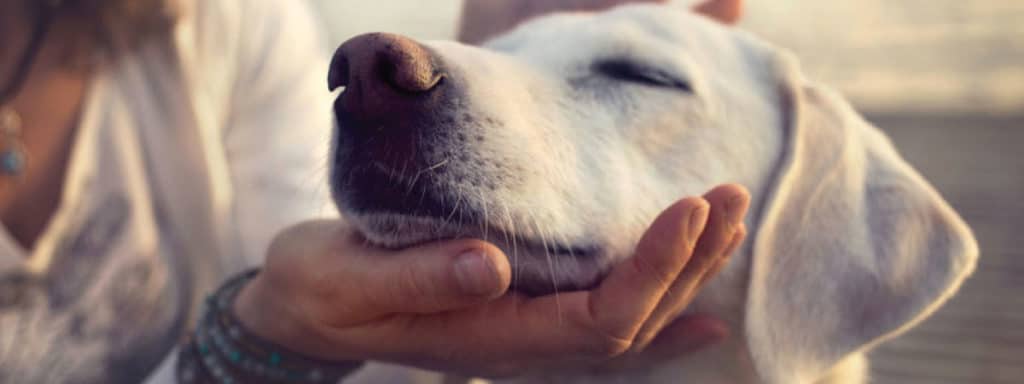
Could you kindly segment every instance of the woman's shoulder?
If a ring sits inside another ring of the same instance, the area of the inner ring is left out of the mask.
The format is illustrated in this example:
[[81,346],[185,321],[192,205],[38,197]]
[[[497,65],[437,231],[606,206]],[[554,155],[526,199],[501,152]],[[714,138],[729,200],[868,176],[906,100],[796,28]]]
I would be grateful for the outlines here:
[[[205,108],[214,113],[226,113],[240,103],[250,103],[287,92],[299,84],[289,84],[298,72],[325,67],[329,57],[320,21],[314,16],[305,0],[180,0],[182,17],[173,36],[175,50],[192,92],[200,92],[199,98],[208,102]],[[214,121],[223,121],[224,116],[212,116]]]

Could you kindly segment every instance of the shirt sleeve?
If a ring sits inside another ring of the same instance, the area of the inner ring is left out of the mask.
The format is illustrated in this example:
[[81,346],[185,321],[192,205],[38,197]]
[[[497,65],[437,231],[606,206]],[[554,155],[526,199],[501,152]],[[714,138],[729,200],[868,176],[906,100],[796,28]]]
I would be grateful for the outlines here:
[[[331,109],[333,98],[326,85],[328,54],[319,25],[304,0],[244,0],[188,1],[194,13],[186,23],[195,31],[188,47],[202,83],[198,87],[205,91],[208,116],[218,121],[231,198],[229,227],[225,232],[235,254],[225,255],[225,264],[239,270],[261,264],[267,247],[275,234],[287,226],[307,219],[337,217],[327,185],[328,153],[333,124]],[[145,382],[149,384],[176,384],[175,369],[179,348],[174,348]]]
[[143,383],[148,384],[178,384],[175,369],[177,364],[178,354],[180,350],[180,347],[175,347],[165,358],[160,364]]
[[241,8],[234,83],[227,96],[223,143],[232,187],[232,220],[240,259],[239,268],[261,264],[267,247],[274,235],[286,226],[308,219],[336,216],[336,210],[331,202],[327,178],[329,145],[333,123],[331,108],[333,97],[327,88],[328,55],[320,28],[305,2],[293,0],[248,0]]

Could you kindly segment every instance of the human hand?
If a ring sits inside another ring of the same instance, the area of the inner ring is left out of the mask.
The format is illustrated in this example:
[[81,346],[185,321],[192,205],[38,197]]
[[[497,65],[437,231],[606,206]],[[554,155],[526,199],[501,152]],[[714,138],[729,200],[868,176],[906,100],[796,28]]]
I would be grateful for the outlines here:
[[725,327],[709,317],[686,317],[674,322],[700,289],[724,264],[746,233],[741,222],[749,203],[749,195],[739,186],[718,187],[703,198],[686,198],[668,208],[655,220],[638,245],[635,256],[620,263],[595,289],[531,298],[508,291],[511,273],[507,258],[494,246],[474,239],[440,242],[394,252],[367,246],[350,228],[337,221],[312,222],[287,230],[272,244],[263,272],[244,288],[234,306],[237,315],[249,331],[298,353],[330,360],[379,360],[474,376],[495,377],[551,368],[613,366],[643,354],[662,359],[697,349],[725,338]]
[[[459,41],[471,44],[476,44],[511,29],[520,23],[534,17],[557,11],[597,11],[628,3],[666,3],[668,0],[466,0],[463,6],[458,35]],[[744,11],[744,0],[706,0],[693,7],[693,11],[719,21],[725,24],[736,24]]]
[[668,0],[465,0],[463,7],[458,36],[459,40],[466,43],[476,44],[512,28],[518,24],[533,17],[557,11],[594,11],[610,8],[617,5],[634,2],[663,3]]

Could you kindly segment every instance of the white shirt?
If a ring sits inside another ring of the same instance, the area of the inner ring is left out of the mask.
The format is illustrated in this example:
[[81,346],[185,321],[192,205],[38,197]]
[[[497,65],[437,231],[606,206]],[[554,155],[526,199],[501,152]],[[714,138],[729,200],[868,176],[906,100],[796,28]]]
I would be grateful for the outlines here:
[[[185,14],[170,41],[156,41],[102,71],[90,83],[59,206],[33,250],[24,250],[0,227],[0,383],[89,383],[140,382],[168,357],[194,321],[199,302],[227,275],[261,262],[272,235],[293,222],[335,214],[328,196],[326,175],[333,99],[326,86],[327,50],[305,3],[292,0],[183,0]],[[172,382],[167,369],[150,382]]]

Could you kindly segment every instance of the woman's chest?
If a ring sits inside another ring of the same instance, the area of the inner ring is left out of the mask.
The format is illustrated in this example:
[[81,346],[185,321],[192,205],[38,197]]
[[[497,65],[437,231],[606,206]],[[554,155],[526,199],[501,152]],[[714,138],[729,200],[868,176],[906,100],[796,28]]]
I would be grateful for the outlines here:
[[66,172],[85,98],[89,74],[84,71],[71,71],[49,70],[29,77],[25,88],[14,98],[0,108],[4,134],[0,136],[0,148],[4,153],[5,159],[15,159],[9,164],[5,163],[4,172],[0,173],[0,218],[9,233],[23,248],[32,249],[58,206]]

